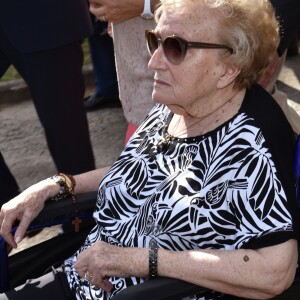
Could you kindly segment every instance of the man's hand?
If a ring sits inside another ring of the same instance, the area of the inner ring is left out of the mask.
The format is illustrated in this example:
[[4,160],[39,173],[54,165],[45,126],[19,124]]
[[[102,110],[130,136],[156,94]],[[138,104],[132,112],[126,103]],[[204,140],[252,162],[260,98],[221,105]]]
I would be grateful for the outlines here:
[[113,0],[89,0],[90,4],[90,12],[103,21],[114,22],[120,22],[138,16],[142,13],[144,4],[144,0],[129,0],[125,1]]

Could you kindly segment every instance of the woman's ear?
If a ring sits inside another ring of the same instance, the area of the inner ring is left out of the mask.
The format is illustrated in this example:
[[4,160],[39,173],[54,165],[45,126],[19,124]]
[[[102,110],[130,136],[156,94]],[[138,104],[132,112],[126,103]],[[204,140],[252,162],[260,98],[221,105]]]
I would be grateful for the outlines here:
[[221,89],[224,88],[233,83],[236,78],[240,73],[240,69],[232,65],[226,65],[223,73],[220,77],[218,82],[217,87]]

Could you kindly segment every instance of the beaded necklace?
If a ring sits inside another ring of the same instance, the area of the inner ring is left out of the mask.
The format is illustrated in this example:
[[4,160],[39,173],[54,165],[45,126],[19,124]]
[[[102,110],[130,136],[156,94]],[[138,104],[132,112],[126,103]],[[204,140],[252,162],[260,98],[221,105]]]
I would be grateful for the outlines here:
[[179,137],[184,134],[187,133],[188,129],[190,129],[202,121],[216,112],[228,103],[233,98],[230,98],[214,110],[211,112],[203,116],[196,121],[185,128],[181,131],[177,132],[177,134],[176,131],[181,120],[182,116],[179,117],[171,133],[168,133],[167,131],[166,135],[163,140],[157,143],[157,149],[160,149],[161,151],[165,151],[168,147],[171,140],[174,139],[175,135],[176,132],[176,138],[177,137]]

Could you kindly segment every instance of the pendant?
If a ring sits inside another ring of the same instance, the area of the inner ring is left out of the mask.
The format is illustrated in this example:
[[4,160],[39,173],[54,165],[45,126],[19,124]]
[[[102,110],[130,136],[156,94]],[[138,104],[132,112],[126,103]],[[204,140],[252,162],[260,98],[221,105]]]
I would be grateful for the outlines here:
[[165,152],[168,148],[169,143],[172,138],[172,135],[168,134],[164,139],[157,144],[157,148],[158,152]]

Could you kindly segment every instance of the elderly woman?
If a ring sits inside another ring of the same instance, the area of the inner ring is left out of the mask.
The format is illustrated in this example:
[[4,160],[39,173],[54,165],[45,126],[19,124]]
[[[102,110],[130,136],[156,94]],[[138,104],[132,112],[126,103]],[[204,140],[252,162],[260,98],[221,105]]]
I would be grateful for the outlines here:
[[[94,190],[100,181],[95,217],[96,225],[80,249],[57,271],[62,281],[68,283],[64,288],[58,282],[50,295],[45,292],[44,299],[56,293],[69,295],[71,299],[108,299],[127,287],[158,276],[172,277],[194,283],[220,293],[255,299],[267,299],[283,292],[293,281],[297,263],[297,247],[293,222],[294,198],[292,159],[295,142],[293,132],[279,107],[262,88],[255,84],[278,45],[278,27],[270,2],[265,0],[163,0],[156,12],[157,28],[145,32],[150,57],[149,68],[154,70],[153,100],[157,103],[112,167],[74,176],[59,174],[34,185],[2,207],[0,215],[1,234],[13,248],[21,241],[28,225],[41,210],[46,200],[50,198],[59,199],[68,194],[72,195]],[[31,299],[38,299],[37,292],[43,290],[42,282],[57,282],[57,276],[49,274],[40,279],[34,280],[15,291],[1,295],[0,299],[18,299],[26,294]],[[15,220],[21,221],[14,237],[9,233]]]

